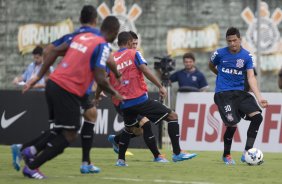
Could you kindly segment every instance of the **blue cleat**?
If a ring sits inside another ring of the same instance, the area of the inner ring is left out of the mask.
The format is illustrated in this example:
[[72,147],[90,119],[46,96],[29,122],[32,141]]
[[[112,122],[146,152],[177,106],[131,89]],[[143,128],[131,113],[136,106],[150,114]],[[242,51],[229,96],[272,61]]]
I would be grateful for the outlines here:
[[125,162],[125,160],[119,159],[118,159],[116,163],[116,166],[120,167],[124,167],[128,166]]
[[98,173],[102,170],[101,169],[97,167],[92,164],[82,164],[80,168],[81,175],[82,174],[94,173]]
[[177,155],[173,154],[172,156],[172,160],[175,162],[177,162],[191,159],[197,156],[197,154],[193,153],[189,154],[191,153],[182,153],[184,152],[181,153]]
[[115,137],[115,135],[109,135],[108,137],[108,141],[112,144],[114,152],[118,154],[119,152],[119,147],[117,143],[116,143],[114,139]]
[[43,179],[47,177],[37,169],[32,170],[30,169],[26,166],[23,168],[23,175],[30,178],[37,179]]
[[162,163],[168,163],[169,161],[162,155],[158,155],[158,156],[156,159],[155,157],[153,161],[155,162]]
[[232,159],[231,155],[227,155],[224,157],[222,157],[222,159],[226,165],[235,165],[235,161]]
[[18,171],[20,170],[20,162],[22,158],[21,155],[20,150],[22,146],[21,144],[15,144],[11,145],[11,150],[13,163],[12,163],[15,170]]
[[32,148],[29,147],[25,148],[23,151],[22,149],[21,155],[26,165],[30,165],[28,164],[33,161],[35,156],[31,153],[31,149]]
[[241,162],[244,163],[246,162],[245,157],[245,155],[246,151],[244,151],[241,157]]

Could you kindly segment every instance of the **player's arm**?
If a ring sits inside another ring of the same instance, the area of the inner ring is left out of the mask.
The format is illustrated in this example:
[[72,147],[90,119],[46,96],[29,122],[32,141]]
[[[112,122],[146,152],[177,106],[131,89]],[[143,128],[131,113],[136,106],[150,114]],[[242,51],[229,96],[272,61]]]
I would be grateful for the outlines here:
[[97,67],[95,67],[94,70],[94,74],[95,80],[97,83],[100,89],[97,88],[96,94],[97,93],[99,93],[100,95],[101,91],[99,90],[102,90],[108,93],[118,99],[121,100],[123,99],[121,95],[115,90],[113,88],[110,84],[107,78],[105,77],[106,73],[104,69]]
[[254,74],[254,70],[252,69],[248,69],[247,72],[247,76],[249,85],[252,91],[256,97],[261,107],[266,108],[268,104],[267,100],[266,100],[262,97],[257,85],[257,81]]
[[92,69],[94,73],[94,77],[97,84],[101,90],[102,90],[108,93],[118,99],[121,100],[123,99],[121,95],[115,90],[113,88],[110,84],[106,76],[107,76],[106,67],[106,63],[108,60],[111,54],[111,51],[109,47],[106,43],[102,43],[96,47],[92,54],[91,60],[90,63],[91,69]]
[[281,90],[282,88],[282,68],[281,68],[278,75],[278,85]]
[[139,65],[139,68],[147,79],[151,81],[155,86],[159,88],[160,97],[161,95],[164,99],[165,96],[166,98],[167,92],[164,86],[162,86],[162,85],[155,75],[152,72],[146,64],[143,64]]
[[139,69],[143,73],[146,78],[152,82],[155,86],[159,88],[159,95],[163,98],[165,98],[167,94],[167,92],[165,88],[157,78],[147,66],[147,62],[143,57],[140,52],[137,51],[135,55],[135,59],[134,62]]
[[108,68],[113,72],[117,80],[118,78],[118,81],[121,77],[121,73],[117,70],[117,66],[116,63],[113,58],[112,54],[110,54],[109,58],[106,63]]
[[209,64],[209,68],[213,73],[217,75],[218,73],[218,71],[215,65],[210,61]]
[[209,64],[209,68],[214,74],[218,75],[218,71],[216,66],[220,63],[220,59],[219,52],[217,51],[215,51],[210,58]]

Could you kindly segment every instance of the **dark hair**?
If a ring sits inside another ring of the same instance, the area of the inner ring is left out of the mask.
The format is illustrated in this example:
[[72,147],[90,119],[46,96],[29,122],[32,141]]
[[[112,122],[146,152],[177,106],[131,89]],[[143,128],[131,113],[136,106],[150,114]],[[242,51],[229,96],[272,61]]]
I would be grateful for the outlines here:
[[183,60],[184,62],[185,58],[189,58],[193,60],[194,62],[195,60],[195,58],[193,54],[191,53],[185,53],[183,56]]
[[106,38],[107,42],[113,42],[116,37],[119,30],[120,26],[119,20],[114,16],[107,16],[103,21],[100,29],[105,38]]
[[129,31],[129,32],[133,39],[138,39],[138,37],[136,33],[132,31]]
[[40,46],[36,46],[32,52],[33,55],[42,55],[43,53],[43,48]]
[[128,42],[129,41],[133,39],[132,35],[128,32],[124,31],[120,33],[119,32],[118,39],[118,46],[126,45]]
[[239,38],[240,38],[240,33],[238,29],[234,27],[229,27],[227,31],[226,32],[226,39],[228,36],[235,35]]
[[87,5],[83,6],[83,7],[80,14],[80,23],[83,24],[92,23],[96,21],[97,17],[97,12],[95,7],[91,5]]

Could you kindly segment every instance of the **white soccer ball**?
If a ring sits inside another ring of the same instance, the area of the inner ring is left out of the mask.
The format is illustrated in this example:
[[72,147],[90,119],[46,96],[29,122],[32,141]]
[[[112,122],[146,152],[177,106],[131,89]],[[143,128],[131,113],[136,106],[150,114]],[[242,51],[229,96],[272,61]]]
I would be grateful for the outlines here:
[[252,148],[248,150],[245,154],[245,160],[248,165],[260,165],[264,162],[263,159],[263,155],[262,151],[256,148]]

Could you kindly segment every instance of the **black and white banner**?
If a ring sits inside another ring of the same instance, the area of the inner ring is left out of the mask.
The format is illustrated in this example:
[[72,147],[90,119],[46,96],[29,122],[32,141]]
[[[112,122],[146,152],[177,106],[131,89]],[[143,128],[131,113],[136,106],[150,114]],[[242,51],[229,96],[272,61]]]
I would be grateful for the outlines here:
[[[40,135],[41,132],[49,128],[48,119],[48,110],[45,98],[45,93],[43,92],[31,91],[23,95],[20,91],[0,91],[0,114],[1,118],[0,135],[0,144],[4,144],[25,143]],[[108,135],[112,134],[116,134],[123,129],[123,121],[122,117],[118,116],[109,98],[104,98],[100,103],[98,109],[97,108],[98,115],[94,131],[94,141],[93,146],[98,147],[109,147],[112,145],[107,140]],[[141,148],[146,147],[142,137],[142,136],[131,139],[130,147]],[[158,127],[152,125],[155,136],[158,138]],[[80,146],[80,138],[72,145],[75,146]],[[149,97],[157,98],[157,93],[152,93]]]

